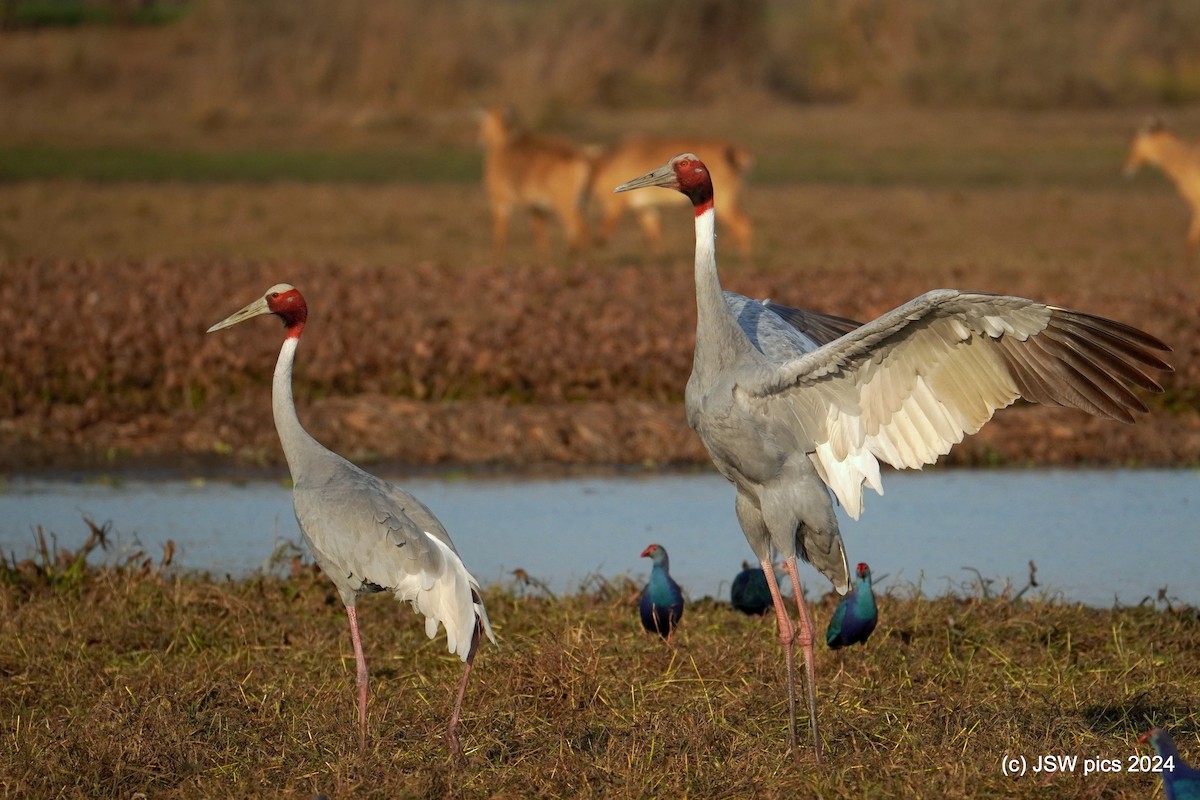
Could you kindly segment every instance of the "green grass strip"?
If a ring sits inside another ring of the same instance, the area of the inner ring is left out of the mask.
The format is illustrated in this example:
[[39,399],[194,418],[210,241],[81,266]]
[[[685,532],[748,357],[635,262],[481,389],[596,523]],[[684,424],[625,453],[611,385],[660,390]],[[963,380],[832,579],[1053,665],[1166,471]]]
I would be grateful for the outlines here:
[[1076,188],[1112,188],[1123,184],[1121,172],[1122,152],[1117,148],[1101,144],[1088,147],[1050,147],[1035,149],[900,147],[866,151],[837,147],[807,146],[783,152],[764,153],[757,159],[753,172],[753,182],[757,184],[786,184],[805,183],[829,185],[894,186],[913,186],[937,188],[986,188],[1006,186],[1060,186]]
[[[98,182],[225,182],[390,183],[467,184],[480,180],[482,154],[472,149],[426,148],[359,150],[242,150],[208,151],[110,147],[33,146],[0,147],[0,183],[52,179],[71,179]],[[1078,188],[1118,188],[1129,184],[1120,177],[1121,152],[1099,145],[1094,147],[1048,148],[1042,150],[899,148],[868,152],[815,146],[759,154],[752,172],[752,183],[763,185],[800,184],[982,188],[1005,186],[1060,186]]]
[[436,150],[314,151],[284,150],[181,151],[133,148],[67,148],[36,146],[0,147],[0,182],[57,179],[74,179],[99,182],[264,182],[291,181],[318,183],[384,183],[388,182],[465,183],[477,181],[480,173],[480,156],[477,152],[446,149]]

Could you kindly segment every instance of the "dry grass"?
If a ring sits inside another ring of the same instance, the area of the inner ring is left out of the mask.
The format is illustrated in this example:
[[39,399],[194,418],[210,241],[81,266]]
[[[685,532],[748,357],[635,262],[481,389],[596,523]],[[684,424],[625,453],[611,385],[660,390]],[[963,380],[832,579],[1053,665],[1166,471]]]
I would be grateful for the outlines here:
[[[385,599],[363,602],[364,636],[374,679],[367,755],[359,759],[354,734],[353,665],[343,612],[330,585],[305,567],[291,577],[218,582],[129,566],[71,575],[43,561],[5,569],[0,594],[0,714],[9,721],[0,744],[0,793],[5,796],[132,797],[354,796],[358,797],[935,796],[1147,797],[1157,792],[1151,775],[1084,774],[1003,776],[1003,757],[1057,754],[1120,759],[1142,752],[1135,736],[1152,724],[1171,727],[1184,753],[1200,761],[1200,620],[1195,609],[1135,608],[1102,610],[1045,601],[960,595],[930,600],[896,594],[881,600],[881,624],[868,647],[846,653],[846,673],[836,679],[837,655],[819,650],[820,704],[829,764],[817,769],[806,750],[797,761],[786,753],[786,701],[779,692],[782,666],[773,620],[747,618],[710,599],[691,602],[674,651],[639,634],[633,583],[591,580],[573,595],[554,600],[523,595],[518,587],[494,587],[485,596],[502,645],[479,652],[461,731],[468,758],[464,767],[451,765],[441,737],[460,663],[429,639],[411,611]],[[815,608],[819,626],[827,622],[833,603],[828,597]]]
[[1003,4],[931,4],[902,0],[842,0],[802,3],[762,0],[730,6],[720,1],[593,4],[585,1],[493,3],[471,0],[444,3],[302,0],[244,3],[233,0],[196,0],[182,23],[147,28],[89,27],[67,30],[0,30],[0,100],[6,112],[0,126],[20,130],[31,123],[66,138],[166,126],[177,137],[216,141],[241,127],[311,125],[323,129],[380,129],[405,134],[430,123],[427,118],[474,104],[517,102],[541,125],[582,108],[642,108],[746,99],[778,102],[867,101],[888,104],[999,106],[1011,108],[1122,107],[1194,102],[1200,95],[1200,65],[1189,43],[1200,13],[1188,4],[1159,0],[1134,6],[1114,0],[1071,6],[1049,0],[1016,0]]

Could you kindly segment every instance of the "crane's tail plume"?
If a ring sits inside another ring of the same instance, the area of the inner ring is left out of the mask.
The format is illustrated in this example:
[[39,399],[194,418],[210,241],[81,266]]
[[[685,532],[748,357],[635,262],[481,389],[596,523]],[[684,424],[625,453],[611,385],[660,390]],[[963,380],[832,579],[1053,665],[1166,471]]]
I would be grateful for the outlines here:
[[435,639],[440,623],[446,630],[448,651],[465,661],[469,656],[477,624],[492,642],[496,642],[486,611],[479,593],[479,584],[466,569],[455,552],[432,536],[432,541],[440,548],[445,572],[439,581],[435,575],[428,575],[426,580],[405,581],[395,589],[397,599],[410,602],[415,611],[425,616],[426,635]]

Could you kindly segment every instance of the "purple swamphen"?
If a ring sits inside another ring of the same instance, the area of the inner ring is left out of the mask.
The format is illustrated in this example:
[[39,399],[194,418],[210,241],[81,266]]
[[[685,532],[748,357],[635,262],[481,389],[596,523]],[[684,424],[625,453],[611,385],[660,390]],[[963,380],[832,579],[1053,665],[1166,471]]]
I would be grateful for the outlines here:
[[652,558],[652,567],[649,581],[643,591],[639,607],[642,624],[646,631],[659,634],[670,644],[673,633],[683,613],[684,601],[681,589],[669,574],[669,561],[667,551],[660,544],[650,544],[640,556]]
[[1183,760],[1170,735],[1164,729],[1154,728],[1139,736],[1139,742],[1151,744],[1157,755],[1163,759],[1161,775],[1166,800],[1200,800],[1200,770],[1189,765]]
[[774,606],[766,576],[762,568],[757,566],[751,567],[747,562],[743,562],[743,569],[734,579],[731,586],[731,604],[734,609],[749,615],[763,615]]
[[857,578],[855,586],[842,598],[831,619],[826,634],[826,641],[830,648],[837,649],[856,643],[865,643],[876,627],[878,617],[876,604],[871,585],[871,573],[867,564],[859,563],[856,568]]

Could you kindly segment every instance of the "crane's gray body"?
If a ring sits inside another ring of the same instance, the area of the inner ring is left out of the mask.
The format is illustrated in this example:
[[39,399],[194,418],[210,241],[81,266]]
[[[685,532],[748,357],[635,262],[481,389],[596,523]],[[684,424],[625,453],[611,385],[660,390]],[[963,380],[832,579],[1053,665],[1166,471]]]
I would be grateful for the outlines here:
[[[808,456],[812,445],[798,441],[791,427],[767,414],[748,413],[734,391],[740,382],[761,382],[779,365],[812,351],[854,326],[847,321],[792,309],[789,320],[766,303],[720,289],[714,271],[698,264],[697,269],[698,324],[693,369],[684,393],[688,424],[698,433],[715,466],[737,489],[735,509],[747,541],[760,562],[770,561],[772,544],[783,559],[799,555],[828,577],[841,594],[849,588],[849,569],[829,493]],[[820,322],[848,323],[821,327]]]
[[[770,560],[770,519],[779,530],[792,530],[795,552],[826,575],[841,592],[848,581],[848,567],[828,491],[790,427],[761,414],[748,418],[735,401],[733,386],[697,378],[695,371],[687,389],[697,398],[694,422],[689,402],[689,421],[697,431],[717,413],[718,400],[725,403],[725,420],[741,420],[740,425],[721,425],[739,444],[738,469],[720,470],[738,487],[737,515],[749,541],[759,561]],[[859,322],[762,301],[724,290],[725,303],[750,346],[762,360],[761,369],[770,370],[801,355],[812,352],[859,327]],[[760,442],[759,452],[749,459],[744,443],[748,440]],[[732,465],[734,457],[726,446],[722,463]],[[785,558],[789,553],[785,546],[775,546]],[[752,354],[743,363],[759,361]],[[715,430],[707,435],[717,439]]]
[[446,529],[428,508],[408,492],[361,469],[316,441],[299,424],[291,394],[291,365],[298,338],[285,341],[274,376],[273,409],[276,425],[293,480],[293,506],[304,540],[347,606],[353,606],[361,594],[388,591],[425,616],[427,636],[434,638],[440,622],[446,628],[448,649],[466,660],[478,617],[488,638],[495,641],[477,583],[464,566]]
[[[344,459],[329,459],[304,474],[294,485],[293,502],[296,516],[308,544],[320,563],[342,566],[329,576],[347,603],[362,594],[383,591],[395,591],[403,576],[441,573],[444,569],[443,549],[457,553],[445,530],[430,510],[409,493],[358,468]],[[353,524],[347,520],[358,520],[367,524]],[[434,538],[444,546],[437,548]]]

